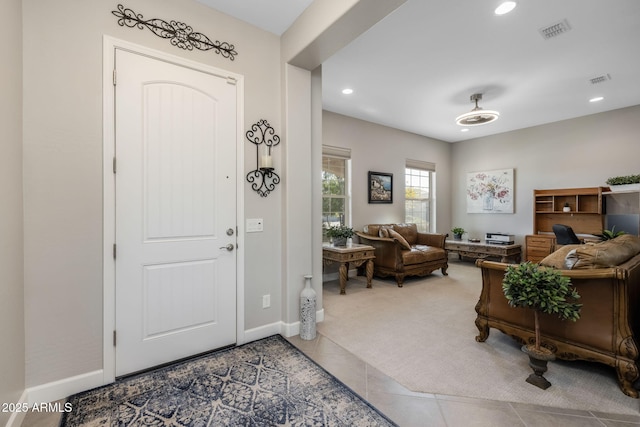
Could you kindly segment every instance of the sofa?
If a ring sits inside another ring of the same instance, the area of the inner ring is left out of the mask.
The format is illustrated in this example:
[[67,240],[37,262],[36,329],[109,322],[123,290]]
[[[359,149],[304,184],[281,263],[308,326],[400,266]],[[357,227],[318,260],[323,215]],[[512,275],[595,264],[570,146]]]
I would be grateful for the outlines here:
[[[621,390],[631,397],[638,398],[638,391],[635,387],[639,378],[640,300],[640,240],[637,236],[625,235],[605,242],[563,246],[540,262],[544,266],[560,269],[563,275],[567,276],[580,295],[581,315],[577,322],[563,321],[553,315],[541,314],[540,325],[542,345],[554,351],[556,358],[566,360],[584,360],[602,363],[615,368]],[[535,339],[533,313],[530,309],[510,307],[502,291],[502,281],[508,264],[479,260],[475,264],[482,269],[482,290],[476,307],[477,317],[475,322],[479,332],[476,341],[483,342],[488,339],[490,328],[497,329],[522,343],[533,343]]]
[[443,275],[447,275],[448,261],[448,256],[445,246],[446,234],[428,233],[418,232],[416,224],[408,223],[401,223],[397,224],[370,224],[365,226],[362,231],[356,231],[359,242],[374,247],[374,275],[381,277],[393,276],[397,283],[398,287],[402,287],[406,276],[423,276],[431,274],[434,270],[441,269]]

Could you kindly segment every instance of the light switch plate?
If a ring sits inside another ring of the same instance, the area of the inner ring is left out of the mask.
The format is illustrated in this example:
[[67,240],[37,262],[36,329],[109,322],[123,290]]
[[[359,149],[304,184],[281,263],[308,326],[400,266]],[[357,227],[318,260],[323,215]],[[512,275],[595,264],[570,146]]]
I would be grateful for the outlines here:
[[261,218],[255,218],[251,219],[247,219],[246,222],[246,231],[247,233],[258,232],[262,232],[263,230],[263,219]]

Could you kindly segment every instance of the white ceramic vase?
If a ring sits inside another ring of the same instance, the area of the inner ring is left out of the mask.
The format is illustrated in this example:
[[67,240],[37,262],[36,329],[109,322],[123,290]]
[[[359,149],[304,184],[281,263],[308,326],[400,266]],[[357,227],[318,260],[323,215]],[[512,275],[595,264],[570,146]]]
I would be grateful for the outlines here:
[[304,340],[313,340],[316,336],[316,292],[311,286],[312,275],[305,275],[305,286],[300,295],[300,338]]

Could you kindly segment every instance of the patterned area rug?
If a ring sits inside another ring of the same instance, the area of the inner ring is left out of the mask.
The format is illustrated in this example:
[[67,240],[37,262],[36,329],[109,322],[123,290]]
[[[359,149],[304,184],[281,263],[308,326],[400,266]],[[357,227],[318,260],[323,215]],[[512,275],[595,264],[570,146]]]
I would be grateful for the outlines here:
[[117,381],[112,384],[72,396],[68,400],[73,406],[73,411],[64,415],[60,427],[129,426],[329,426],[392,426],[396,425],[343,384],[312,361],[282,337],[277,335],[271,337]]

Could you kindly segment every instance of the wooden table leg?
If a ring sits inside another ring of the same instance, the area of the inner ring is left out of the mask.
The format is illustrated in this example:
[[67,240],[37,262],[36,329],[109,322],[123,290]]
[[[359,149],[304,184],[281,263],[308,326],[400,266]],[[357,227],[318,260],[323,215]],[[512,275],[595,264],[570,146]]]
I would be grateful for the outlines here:
[[347,268],[347,263],[341,263],[339,269],[339,278],[340,290],[340,294],[346,294],[346,285],[348,269]]
[[367,261],[366,266],[366,270],[367,288],[371,288],[372,286],[372,281],[374,266],[373,259],[372,261],[371,259]]

